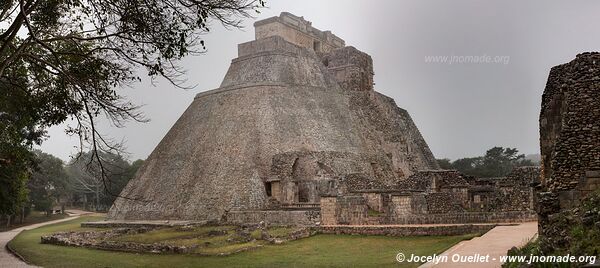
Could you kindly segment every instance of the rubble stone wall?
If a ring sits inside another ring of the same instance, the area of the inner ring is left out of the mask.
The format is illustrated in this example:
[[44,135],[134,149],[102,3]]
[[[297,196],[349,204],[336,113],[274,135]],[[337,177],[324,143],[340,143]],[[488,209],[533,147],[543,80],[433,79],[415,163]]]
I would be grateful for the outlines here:
[[[463,175],[456,171],[451,170],[433,171],[420,171],[406,179],[399,180],[395,186],[385,189],[364,190],[354,191],[352,187],[345,193],[321,198],[321,215],[325,225],[346,224],[370,225],[377,224],[422,224],[506,222],[536,221],[532,183],[539,180],[540,172],[539,167],[520,167],[515,169],[506,177],[500,178],[478,179]],[[340,211],[346,211],[342,218]],[[368,212],[365,217],[364,210]]]
[[540,115],[540,139],[542,158],[542,174],[540,188],[538,213],[540,218],[539,224],[541,237],[546,238],[550,247],[561,245],[552,243],[561,240],[564,235],[560,229],[553,226],[561,224],[557,220],[559,215],[572,209],[577,209],[580,204],[581,199],[591,192],[598,189],[600,185],[600,53],[581,53],[572,61],[562,65],[556,66],[551,69],[543,96]]
[[460,235],[478,233],[484,233],[496,226],[494,225],[468,225],[457,225],[433,226],[396,227],[359,226],[323,226],[319,227],[319,232],[327,234],[347,234],[374,235],[397,236],[439,236]]
[[245,210],[243,211],[231,211],[226,214],[223,222],[227,224],[245,224],[265,222],[271,224],[282,224],[284,225],[292,223],[296,225],[305,225],[307,226],[314,225],[320,221],[320,210],[273,210],[253,211]]

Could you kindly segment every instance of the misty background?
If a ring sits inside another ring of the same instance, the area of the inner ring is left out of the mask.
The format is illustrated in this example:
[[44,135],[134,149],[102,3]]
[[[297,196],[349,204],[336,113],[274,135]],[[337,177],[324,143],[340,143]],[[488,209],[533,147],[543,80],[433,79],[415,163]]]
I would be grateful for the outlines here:
[[[579,52],[600,50],[600,1],[482,1],[478,0],[428,1],[419,0],[403,1],[359,1],[267,0],[267,6],[255,19],[244,20],[245,29],[224,29],[221,25],[213,24],[210,33],[205,36],[207,51],[203,55],[187,57],[181,64],[187,71],[187,83],[195,88],[186,90],[178,88],[159,78],[153,86],[148,79],[132,87],[118,90],[133,102],[142,105],[141,111],[152,121],[145,123],[129,122],[124,129],[112,127],[105,119],[100,125],[101,133],[125,143],[130,159],[146,158],[192,101],[196,93],[218,88],[232,60],[237,56],[237,44],[254,40],[254,21],[278,15],[283,11],[302,16],[320,30],[330,30],[349,44],[373,56],[376,90],[395,99],[397,105],[409,112],[436,157],[453,159],[482,155],[492,146],[515,147],[525,154],[539,154],[538,119],[542,94],[550,67],[573,60]],[[79,139],[65,135],[64,125],[51,128],[48,133],[49,137],[41,146],[42,150],[68,161],[70,155],[78,151]],[[458,63],[426,62],[426,57],[453,57],[479,56],[504,57],[509,59],[498,63]],[[140,70],[141,77],[146,70]]]

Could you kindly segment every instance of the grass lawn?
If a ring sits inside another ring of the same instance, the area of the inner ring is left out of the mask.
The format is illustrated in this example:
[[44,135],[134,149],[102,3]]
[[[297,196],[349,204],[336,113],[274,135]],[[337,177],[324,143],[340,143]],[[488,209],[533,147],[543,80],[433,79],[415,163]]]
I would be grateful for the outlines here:
[[24,220],[21,224],[18,217],[17,219],[11,219],[12,223],[10,227],[6,227],[6,221],[2,221],[0,224],[0,232],[6,231],[18,228],[24,226],[43,222],[55,220],[65,218],[69,216],[65,214],[54,214],[48,215],[44,212],[36,211],[32,211]]
[[79,225],[82,221],[99,220],[99,217],[87,216],[70,221],[42,227],[19,234],[9,245],[25,258],[34,264],[46,267],[349,267],[415,267],[419,265],[405,263],[401,265],[395,261],[396,253],[403,252],[406,256],[412,253],[420,255],[428,255],[441,252],[462,240],[471,238],[473,236],[417,237],[355,236],[349,235],[319,235],[278,245],[266,245],[260,248],[227,256],[167,255],[143,254],[113,252],[80,248],[40,244],[40,236],[55,232],[69,230],[83,230]]

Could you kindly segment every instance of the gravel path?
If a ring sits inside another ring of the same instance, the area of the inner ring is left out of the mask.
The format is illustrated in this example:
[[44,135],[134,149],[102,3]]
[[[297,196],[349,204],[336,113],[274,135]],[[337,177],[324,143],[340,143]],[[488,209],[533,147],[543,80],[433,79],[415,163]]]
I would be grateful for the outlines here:
[[[420,266],[420,268],[439,267],[501,267],[500,256],[506,255],[507,251],[514,246],[518,247],[523,245],[532,239],[537,235],[537,222],[529,222],[513,226],[497,226],[482,236],[474,238],[470,240],[461,242],[439,255],[440,257],[444,256],[448,256],[448,262],[440,262],[437,264],[429,262]],[[489,254],[488,261],[482,259],[478,262],[452,262],[452,257],[456,254],[463,256],[472,256],[484,258]]]
[[17,257],[12,254],[6,247],[7,244],[22,231],[27,230],[34,229],[43,226],[75,219],[85,214],[89,214],[90,212],[83,211],[79,210],[68,210],[66,212],[72,216],[66,218],[57,220],[34,224],[26,226],[3,232],[0,232],[0,267],[38,267],[36,266],[29,265]]

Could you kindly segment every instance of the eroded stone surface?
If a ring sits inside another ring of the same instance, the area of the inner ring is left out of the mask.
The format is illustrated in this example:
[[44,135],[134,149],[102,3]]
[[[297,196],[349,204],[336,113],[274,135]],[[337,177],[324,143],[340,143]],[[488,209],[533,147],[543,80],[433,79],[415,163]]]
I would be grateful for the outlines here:
[[543,96],[540,117],[540,139],[543,171],[540,187],[538,214],[540,218],[539,224],[541,237],[544,241],[544,246],[548,248],[564,248],[568,243],[571,235],[568,230],[574,223],[582,221],[581,200],[600,188],[600,53],[581,53],[572,61],[562,65],[556,66],[551,69]]
[[363,178],[348,178],[345,185],[349,185],[347,193],[343,194],[321,197],[321,223],[327,225],[430,224],[453,223],[482,223],[523,222],[536,220],[534,190],[530,184],[539,181],[540,168],[536,167],[518,167],[506,177],[498,178],[476,178],[464,175],[455,170],[435,170],[419,171],[408,178],[400,180],[390,186],[376,185],[370,184],[365,186]]

